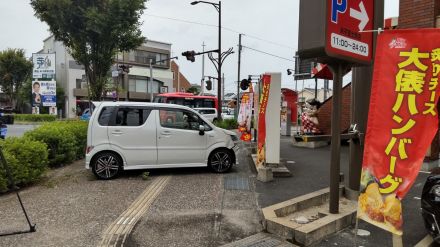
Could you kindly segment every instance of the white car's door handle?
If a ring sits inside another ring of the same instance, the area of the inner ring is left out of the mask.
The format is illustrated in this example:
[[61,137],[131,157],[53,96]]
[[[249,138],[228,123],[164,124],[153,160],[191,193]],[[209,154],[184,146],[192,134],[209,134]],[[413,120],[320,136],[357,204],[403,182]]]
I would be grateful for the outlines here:
[[115,130],[111,132],[113,135],[120,135],[124,133],[120,130]]
[[163,131],[162,130],[161,135],[167,136],[171,135],[171,132],[169,131]]

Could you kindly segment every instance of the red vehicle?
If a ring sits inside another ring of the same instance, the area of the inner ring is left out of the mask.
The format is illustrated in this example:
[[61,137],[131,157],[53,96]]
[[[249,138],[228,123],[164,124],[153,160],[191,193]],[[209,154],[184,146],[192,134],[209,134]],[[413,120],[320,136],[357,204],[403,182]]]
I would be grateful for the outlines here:
[[192,108],[216,108],[217,110],[218,105],[218,101],[216,97],[212,96],[204,96],[194,95],[191,93],[163,93],[165,94],[161,94],[157,95],[154,99],[154,102],[159,103],[165,103],[181,105],[186,106]]

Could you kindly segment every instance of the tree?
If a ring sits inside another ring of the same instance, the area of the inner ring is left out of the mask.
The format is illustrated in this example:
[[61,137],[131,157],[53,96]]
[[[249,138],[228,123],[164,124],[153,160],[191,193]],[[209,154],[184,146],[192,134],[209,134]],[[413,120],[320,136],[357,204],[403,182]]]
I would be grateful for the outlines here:
[[3,92],[9,96],[10,100],[10,104],[14,110],[15,109],[17,101],[19,91],[25,81],[30,79],[32,72],[33,63],[25,58],[25,53],[23,49],[8,49],[4,51],[0,51],[0,86]]
[[118,52],[130,51],[142,44],[145,40],[139,29],[140,25],[139,19],[143,12],[146,0],[31,0],[31,5],[35,12],[36,17],[47,23],[51,32],[54,36],[56,40],[60,41],[68,48],[70,53],[75,60],[84,66],[90,89],[89,95],[91,100],[101,100],[107,78],[107,73],[110,69],[113,63],[113,59]]

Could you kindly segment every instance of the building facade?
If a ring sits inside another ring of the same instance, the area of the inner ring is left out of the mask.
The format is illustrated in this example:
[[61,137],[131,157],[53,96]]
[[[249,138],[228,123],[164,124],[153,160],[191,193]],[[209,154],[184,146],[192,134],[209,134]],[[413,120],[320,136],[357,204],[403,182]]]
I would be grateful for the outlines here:
[[180,74],[180,68],[178,64],[174,61],[171,61],[171,70],[173,74],[173,92],[186,92],[191,86],[191,84],[187,79],[181,72]]
[[[109,73],[109,77],[114,76],[112,81],[106,87],[106,91],[103,96],[103,100],[152,101],[152,97],[160,93],[174,91],[173,80],[173,74],[169,61],[159,62],[170,58],[172,44],[149,40],[133,51],[120,53],[116,56],[114,66]],[[56,53],[56,80],[58,85],[64,89],[65,93],[65,106],[62,110],[65,117],[72,118],[79,114],[85,106],[88,98],[87,84],[84,67],[75,61],[61,42],[55,40],[53,35],[43,41],[44,46],[40,53]],[[120,69],[121,65],[130,67],[129,73],[125,73]],[[153,83],[150,83],[150,61],[153,61],[152,72]]]

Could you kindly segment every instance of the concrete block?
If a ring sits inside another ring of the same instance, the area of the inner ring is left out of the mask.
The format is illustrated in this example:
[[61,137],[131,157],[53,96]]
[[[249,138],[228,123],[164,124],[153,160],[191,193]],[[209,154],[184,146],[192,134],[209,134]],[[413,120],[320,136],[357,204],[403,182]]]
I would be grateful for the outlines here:
[[258,168],[257,172],[258,172],[257,176],[257,180],[263,182],[269,182],[273,180],[273,176],[272,169],[267,167],[260,167],[262,168]]
[[[267,207],[262,209],[265,220],[265,225],[268,232],[273,233],[285,239],[291,240],[305,246],[316,243],[325,237],[341,230],[351,225],[355,222],[357,203],[341,197],[339,210],[339,214],[330,214],[328,211],[329,187],[318,191]],[[298,224],[291,220],[302,216],[306,217],[315,216],[320,217],[306,224]],[[343,185],[340,188],[340,195],[342,195],[344,190]]]

